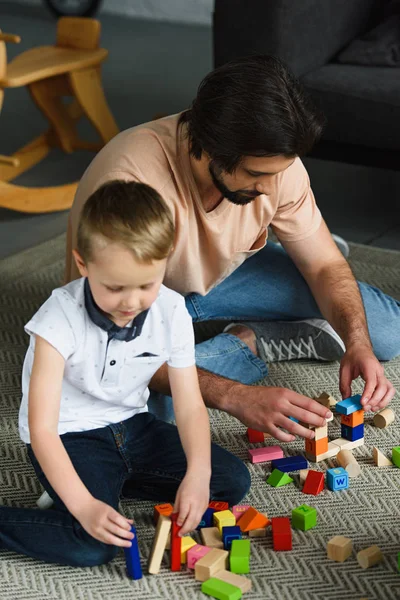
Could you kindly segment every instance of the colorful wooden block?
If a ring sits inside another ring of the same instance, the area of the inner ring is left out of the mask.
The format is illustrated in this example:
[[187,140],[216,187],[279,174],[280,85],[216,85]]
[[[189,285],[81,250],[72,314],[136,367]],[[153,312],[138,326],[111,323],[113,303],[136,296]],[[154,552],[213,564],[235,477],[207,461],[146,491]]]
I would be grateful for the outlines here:
[[201,588],[202,593],[206,594],[218,600],[238,600],[242,597],[242,593],[241,589],[229,583],[220,580],[213,577],[208,580],[203,582]]
[[283,473],[277,469],[274,469],[266,481],[268,484],[274,487],[280,487],[289,483],[293,482],[293,480],[287,473]]
[[336,459],[340,467],[343,467],[347,472],[349,476],[355,478],[359,476],[361,472],[361,468],[359,464],[355,458],[350,450],[342,450],[337,454]]
[[139,551],[137,538],[137,534],[135,526],[131,525],[131,531],[134,535],[134,537],[131,541],[132,545],[128,548],[124,548],[125,558],[126,560],[127,576],[135,580],[142,578],[142,568],[141,568]]
[[365,412],[363,409],[356,411],[348,415],[342,414],[341,417],[341,424],[346,425],[350,427],[355,427],[364,423],[364,420]]
[[271,470],[277,469],[282,472],[291,472],[307,468],[308,464],[307,460],[302,456],[292,456],[288,457],[274,460],[271,463]]
[[308,474],[309,470],[310,469],[303,469],[299,471],[299,482],[301,486],[303,486],[306,478]]
[[378,448],[374,447],[373,450],[373,459],[375,464],[379,467],[389,466],[393,466],[393,465],[392,461],[385,456]]
[[181,528],[177,523],[178,513],[172,513],[170,517],[171,521],[171,548],[170,552],[171,556],[171,571],[175,572],[181,570],[181,543],[182,538],[178,534]]
[[212,548],[208,553],[197,561],[195,565],[195,579],[199,581],[205,581],[214,576],[219,571],[227,569],[228,565],[228,559],[229,553],[223,549]]
[[244,574],[250,572],[250,540],[233,540],[232,543],[230,555],[230,568],[231,572],[239,574]]
[[223,501],[211,501],[208,506],[209,508],[213,508],[215,511],[216,512],[224,511],[229,509],[229,505],[227,502]]
[[320,396],[314,398],[316,401],[327,408],[330,408],[332,399],[334,405],[337,401],[327,394],[328,393],[323,392]]
[[299,420],[292,416],[289,416],[289,419],[296,423],[299,423]]
[[292,550],[292,533],[290,525],[290,521],[288,517],[273,517],[272,520],[272,529],[273,547],[275,551],[285,551]]
[[381,428],[385,428],[392,423],[395,419],[395,415],[394,411],[390,408],[387,408],[375,414],[373,418],[373,422],[376,427]]
[[[310,453],[306,452],[306,458],[311,462],[319,462],[326,459],[336,456],[339,451],[340,451],[340,447],[333,442],[328,442],[328,448],[327,452],[324,453],[317,456],[314,455]],[[349,442],[346,440],[345,442],[348,444],[354,444],[358,442]]]
[[187,550],[187,567],[190,569],[194,569],[197,561],[211,551],[211,548],[200,544],[196,544],[196,545]]
[[228,526],[232,526],[236,525],[236,520],[233,514],[230,510],[222,510],[224,511],[214,512],[213,518],[214,526],[218,527],[218,528],[222,535],[222,528]]
[[341,435],[343,438],[353,442],[358,440],[362,438],[364,438],[364,423],[355,427],[350,427],[346,425],[341,424]]
[[336,439],[329,443],[329,447],[331,444],[339,448],[339,450],[344,449],[351,450],[361,446],[364,445],[364,438],[360,438],[360,439],[352,442],[342,437]]
[[232,512],[236,519],[237,522],[241,516],[250,508],[250,505],[236,505],[232,507]]
[[347,489],[349,486],[349,475],[347,471],[342,467],[336,467],[338,468],[327,469],[327,487],[332,491],[337,491],[343,489]]
[[235,525],[236,526],[227,526],[222,528],[222,539],[224,546],[224,550],[230,550],[232,543],[233,539],[242,539],[242,535],[241,530],[239,526]]
[[279,446],[275,445],[276,446],[270,446],[261,448],[253,449],[248,450],[249,459],[253,463],[267,462],[273,460],[281,458],[284,456],[283,451]]
[[248,534],[250,538],[255,537],[266,537],[268,528],[266,527],[261,527],[263,528],[258,528],[253,530],[249,530],[248,533]]
[[351,539],[343,536],[336,536],[330,540],[327,545],[327,554],[328,558],[333,560],[337,562],[343,562],[351,555],[353,546]]
[[197,543],[194,539],[189,536],[185,536],[181,538],[181,564],[185,564],[187,561],[187,553],[189,549],[197,545]]
[[316,509],[304,504],[292,510],[292,527],[304,531],[306,531],[316,526],[317,522],[317,513]]
[[267,516],[262,514],[252,507],[250,507],[241,517],[238,521],[237,525],[239,526],[242,532],[248,532],[251,530],[257,529],[265,527],[269,524],[269,520]]
[[226,570],[224,570],[216,573],[214,577],[219,580],[224,581],[233,585],[237,587],[241,590],[243,594],[251,590],[252,584],[251,580],[241,575],[236,574]]
[[400,446],[396,447],[395,446],[392,450],[392,460],[394,464],[395,465],[400,468]]
[[307,439],[305,441],[305,448],[306,452],[312,455],[317,457],[322,454],[328,451],[328,438],[326,437],[318,440],[312,439],[313,440]]
[[369,547],[358,552],[357,556],[357,560],[360,566],[365,569],[375,565],[383,561],[383,557],[382,552],[378,546],[374,545],[374,546]]
[[158,520],[154,539],[149,561],[148,572],[152,574],[156,574],[159,572],[162,560],[163,554],[167,546],[168,539],[171,529],[171,519],[160,513]]
[[247,431],[247,436],[250,443],[264,443],[264,433],[254,429],[248,428]]
[[212,527],[208,528],[203,528],[200,530],[200,534],[203,544],[208,547],[222,549],[223,545],[221,534],[218,527]]
[[317,495],[323,491],[324,487],[324,474],[321,472],[310,470],[307,476],[305,483],[303,487],[302,492],[306,494]]
[[315,432],[314,440],[317,441],[323,439],[328,438],[328,425],[324,425],[326,426],[318,427],[314,428],[314,434]]
[[361,398],[361,394],[358,394],[343,400],[337,403],[335,407],[338,413],[348,415],[359,410],[364,409],[360,402]]
[[213,526],[213,516],[215,512],[216,512],[214,508],[207,508],[204,514],[203,515],[202,519],[197,527],[197,531],[198,530],[204,527],[209,527]]
[[173,512],[173,508],[172,504],[166,503],[164,504],[156,505],[154,508],[154,515],[153,513],[155,525],[156,523],[157,525],[158,519],[161,514],[167,517],[169,517]]

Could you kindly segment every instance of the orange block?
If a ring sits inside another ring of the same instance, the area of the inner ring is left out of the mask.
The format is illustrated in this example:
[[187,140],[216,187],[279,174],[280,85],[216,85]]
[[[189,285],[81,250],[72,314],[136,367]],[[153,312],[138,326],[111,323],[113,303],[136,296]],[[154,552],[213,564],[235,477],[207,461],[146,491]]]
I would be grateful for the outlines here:
[[364,419],[365,411],[362,409],[359,410],[349,415],[341,415],[341,423],[348,426],[353,427],[355,427],[363,423],[364,423]]
[[305,448],[306,452],[313,455],[313,456],[317,456],[324,453],[328,451],[328,437],[317,440],[313,440],[305,439]]
[[167,517],[168,517],[172,514],[173,510],[173,506],[171,504],[167,503],[166,504],[162,504],[154,506],[154,520],[157,525],[158,519],[161,514]]
[[240,528],[242,532],[247,532],[256,529],[262,528],[267,526],[271,523],[268,517],[260,513],[251,506],[240,518],[237,522],[237,524]]

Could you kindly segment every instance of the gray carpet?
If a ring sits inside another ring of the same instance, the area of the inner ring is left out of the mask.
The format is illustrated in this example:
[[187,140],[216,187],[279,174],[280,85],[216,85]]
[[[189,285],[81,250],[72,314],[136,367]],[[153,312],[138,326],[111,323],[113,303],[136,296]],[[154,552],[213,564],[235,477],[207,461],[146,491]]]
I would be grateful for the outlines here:
[[[366,445],[354,451],[362,467],[362,475],[352,482],[349,490],[335,493],[326,490],[317,497],[304,496],[296,483],[275,490],[265,484],[268,469],[265,464],[251,467],[252,487],[246,502],[271,516],[290,516],[292,509],[305,502],[318,509],[318,526],[307,532],[293,531],[293,551],[274,553],[270,536],[252,540],[251,577],[254,589],[244,597],[258,599],[338,600],[343,599],[400,599],[400,575],[397,571],[397,554],[400,550],[399,532],[400,500],[400,470],[393,468],[378,469],[372,462],[372,447],[376,445],[388,455],[392,447],[400,444],[398,420],[386,430],[375,429],[366,416]],[[17,434],[17,416],[20,398],[20,370],[27,342],[22,326],[61,280],[63,268],[64,240],[63,236],[0,262],[0,505],[33,507],[41,490]],[[0,600],[79,600],[184,599],[205,598],[192,573],[186,570],[172,574],[165,563],[158,577],[147,575],[140,581],[133,582],[126,578],[123,553],[108,565],[96,568],[76,569],[45,564],[2,550],[0,554]],[[338,363],[322,364],[304,362],[273,364],[266,384],[289,387],[310,396],[326,391],[338,397]],[[400,299],[400,253],[355,245],[351,246],[351,263],[358,278],[380,286],[386,292]],[[215,411],[210,414],[214,439],[246,461],[248,445],[244,426],[234,419]],[[143,567],[149,554],[154,531],[151,502],[129,502],[122,505],[123,512],[136,520]],[[348,535],[354,542],[353,555],[343,564],[327,561],[326,542],[335,535]],[[384,555],[383,564],[362,571],[355,558],[356,551],[377,543]],[[387,374],[396,386],[400,387],[399,358],[386,365]],[[288,455],[303,450],[304,443],[297,441],[283,448]],[[339,436],[339,423],[337,417],[328,429],[331,439]],[[319,466],[323,469],[335,466],[335,461],[329,460]],[[353,392],[361,391],[361,384],[355,383]],[[398,394],[392,406],[399,408]]]

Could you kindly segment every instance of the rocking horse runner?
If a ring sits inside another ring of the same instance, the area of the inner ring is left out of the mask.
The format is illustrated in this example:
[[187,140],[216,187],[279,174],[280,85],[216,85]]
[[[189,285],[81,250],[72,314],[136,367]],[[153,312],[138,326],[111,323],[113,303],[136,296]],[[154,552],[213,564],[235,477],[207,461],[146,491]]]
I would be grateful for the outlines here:
[[[56,45],[33,48],[20,54],[7,65],[5,42],[20,43],[20,36],[0,33],[0,110],[2,105],[5,88],[27,86],[35,103],[50,123],[50,129],[10,156],[0,156],[0,206],[23,212],[50,212],[68,209],[72,204],[78,182],[52,187],[28,188],[7,183],[42,160],[53,147],[59,147],[67,153],[82,149],[97,151],[119,131],[105,99],[100,76],[100,65],[107,58],[108,50],[99,47],[100,23],[96,19],[65,17],[58,20]],[[82,115],[86,116],[96,129],[101,139],[99,143],[87,142],[79,138],[75,124]],[[66,96],[72,96],[72,102],[67,105],[61,99]]]

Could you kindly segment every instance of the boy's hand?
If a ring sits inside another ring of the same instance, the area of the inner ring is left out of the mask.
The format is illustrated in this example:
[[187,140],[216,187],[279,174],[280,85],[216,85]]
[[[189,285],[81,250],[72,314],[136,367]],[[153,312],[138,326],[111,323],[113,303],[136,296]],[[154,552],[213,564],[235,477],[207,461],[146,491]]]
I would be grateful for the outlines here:
[[82,506],[79,511],[74,514],[75,518],[79,521],[83,528],[94,538],[104,543],[127,548],[132,546],[131,541],[134,536],[130,529],[133,520],[127,519],[107,504],[94,498]]
[[174,513],[178,513],[177,523],[181,528],[178,535],[182,536],[195,529],[201,521],[202,517],[208,506],[210,490],[210,476],[202,476],[199,474],[191,474],[187,473],[185,477],[182,481],[178,489],[174,506]]

